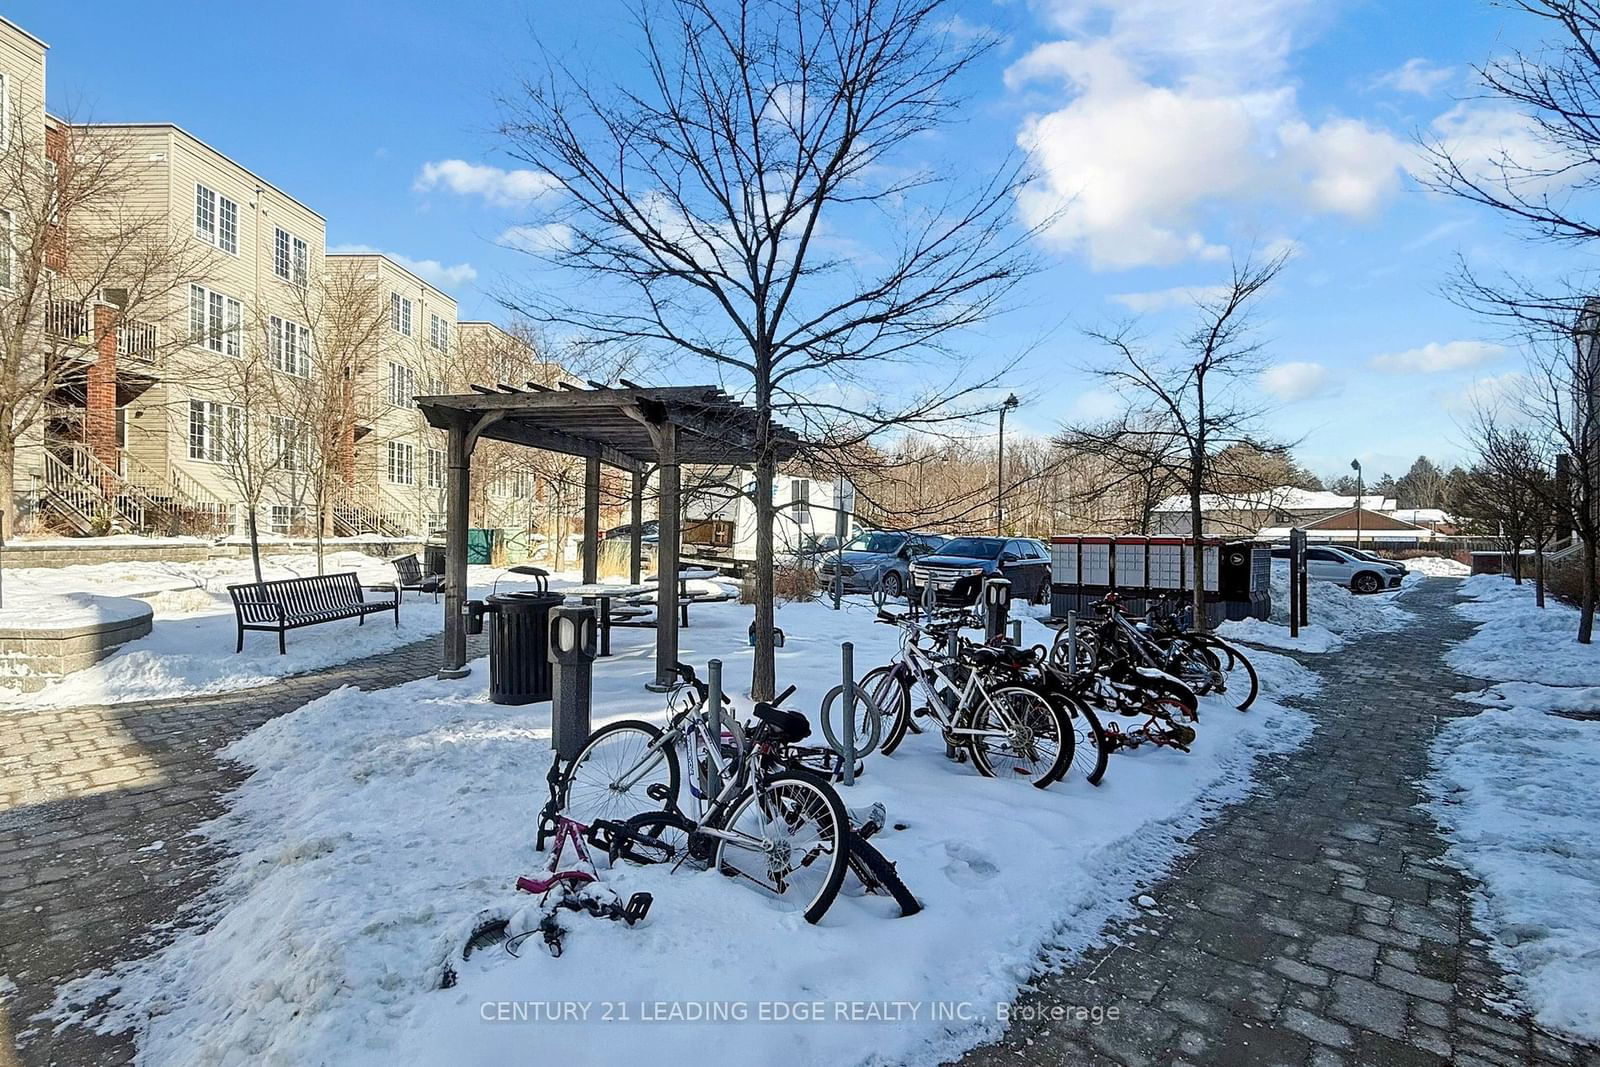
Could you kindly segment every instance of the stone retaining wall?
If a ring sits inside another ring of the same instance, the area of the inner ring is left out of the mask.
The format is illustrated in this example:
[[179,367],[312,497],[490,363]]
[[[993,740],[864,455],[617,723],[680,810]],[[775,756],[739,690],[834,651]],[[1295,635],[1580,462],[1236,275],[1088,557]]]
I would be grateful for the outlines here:
[[83,669],[109,656],[122,644],[149,634],[152,628],[152,611],[147,607],[140,615],[115,621],[49,630],[13,628],[0,628],[0,674],[9,686],[27,692],[36,691],[69,673]]
[[[31,544],[25,541],[8,543],[3,547],[3,567],[8,568],[45,568],[123,562],[198,562],[213,558],[248,558],[249,544],[225,543],[221,544],[169,542],[135,543],[98,543],[91,537],[69,542],[57,541],[44,544]],[[373,541],[329,543],[324,547],[329,551],[356,550],[381,559],[411,553],[422,554],[422,542],[415,540]],[[278,542],[262,545],[262,556],[314,553],[314,541]]]

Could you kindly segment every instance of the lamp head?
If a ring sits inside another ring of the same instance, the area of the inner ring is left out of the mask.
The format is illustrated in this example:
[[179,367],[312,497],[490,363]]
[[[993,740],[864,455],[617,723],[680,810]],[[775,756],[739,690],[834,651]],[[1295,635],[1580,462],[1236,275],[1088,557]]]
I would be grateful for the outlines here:
[[1015,394],[1010,394],[1003,402],[1003,406],[1007,409],[1015,409],[1019,406],[1020,402]]
[[1359,473],[1362,469],[1360,461],[1357,459],[1353,459],[1350,464],[1351,468]]

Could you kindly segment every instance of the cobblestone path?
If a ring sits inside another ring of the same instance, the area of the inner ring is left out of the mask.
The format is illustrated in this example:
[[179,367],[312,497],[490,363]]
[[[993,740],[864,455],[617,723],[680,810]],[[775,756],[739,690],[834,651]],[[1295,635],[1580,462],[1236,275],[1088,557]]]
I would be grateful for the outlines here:
[[1026,1009],[1065,1005],[1117,1010],[1117,1018],[1015,1023],[1001,1042],[975,1050],[960,1062],[971,1065],[1214,1064],[1230,1065],[1456,1065],[1600,1064],[1600,1051],[1558,1039],[1524,1017],[1507,1017],[1489,1005],[1506,1000],[1500,969],[1489,959],[1470,912],[1471,880],[1442,861],[1445,844],[1424,811],[1419,781],[1428,771],[1427,747],[1442,720],[1476,712],[1454,695],[1488,684],[1456,674],[1441,660],[1445,648],[1471,634],[1471,625],[1451,610],[1459,582],[1430,579],[1402,600],[1419,617],[1403,631],[1352,643],[1341,653],[1304,659],[1325,678],[1321,692],[1301,703],[1317,722],[1315,735],[1299,751],[1263,762],[1255,791],[1192,838],[1192,851],[1167,878],[1148,890],[1159,906],[1114,936],[1115,945],[1089,953],[1064,972],[1041,978],[1019,1004]]

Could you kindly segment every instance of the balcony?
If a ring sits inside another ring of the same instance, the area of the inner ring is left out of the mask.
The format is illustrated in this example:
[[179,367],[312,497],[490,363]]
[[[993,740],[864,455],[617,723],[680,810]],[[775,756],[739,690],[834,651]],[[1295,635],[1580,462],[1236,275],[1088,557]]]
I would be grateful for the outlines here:
[[[86,348],[94,347],[94,308],[88,302],[53,298],[46,301],[44,312],[44,329],[49,336]],[[117,352],[119,357],[132,362],[153,365],[159,352],[160,338],[157,325],[131,318],[117,326]]]
[[81,301],[53,298],[46,301],[44,312],[44,327],[47,334],[55,338],[89,344],[91,332],[91,316],[89,307]]
[[154,364],[159,348],[159,334],[156,325],[136,320],[128,320],[117,327],[117,350],[119,357],[145,364]]

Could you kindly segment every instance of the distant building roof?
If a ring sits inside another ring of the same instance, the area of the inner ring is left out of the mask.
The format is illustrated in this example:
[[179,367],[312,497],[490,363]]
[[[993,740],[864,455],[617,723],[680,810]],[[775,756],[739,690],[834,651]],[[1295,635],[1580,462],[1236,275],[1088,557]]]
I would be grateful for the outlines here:
[[1403,521],[1420,524],[1431,523],[1454,523],[1454,517],[1442,509],[1434,508],[1410,508],[1408,509],[1397,509],[1392,512],[1394,517]]
[[[1202,512],[1251,511],[1274,509],[1289,512],[1317,512],[1347,510],[1356,506],[1358,498],[1320,490],[1307,490],[1289,486],[1279,486],[1235,494],[1202,494],[1200,501]],[[1364,510],[1387,512],[1395,510],[1396,500],[1364,495],[1360,500]],[[1166,498],[1156,507],[1155,512],[1186,512],[1190,507],[1188,495]]]

